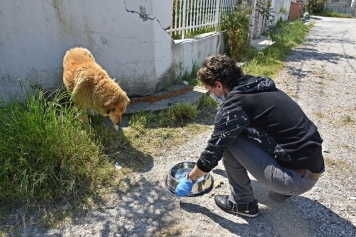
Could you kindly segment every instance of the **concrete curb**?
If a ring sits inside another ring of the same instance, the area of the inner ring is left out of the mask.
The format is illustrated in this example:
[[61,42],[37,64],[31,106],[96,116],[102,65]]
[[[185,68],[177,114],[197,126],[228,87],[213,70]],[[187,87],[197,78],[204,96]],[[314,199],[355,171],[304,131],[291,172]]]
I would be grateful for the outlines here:
[[[183,94],[176,96],[169,96],[170,94],[174,95],[174,92],[188,86],[184,85],[176,85],[168,92],[158,92],[150,96],[150,97],[154,96],[167,95],[168,98],[160,100],[153,102],[138,102],[128,106],[120,124],[122,128],[128,127],[128,117],[133,114],[141,112],[155,112],[171,108],[173,108],[180,103],[189,104],[197,104],[203,97],[205,93],[206,95],[207,91],[204,87],[198,86],[191,86],[191,90]],[[111,121],[108,119],[105,120],[106,124],[111,127]],[[133,98],[130,100],[135,101],[136,98]],[[144,99],[146,97],[140,97],[140,99]]]
[[[207,91],[204,87],[197,86],[193,86],[191,90],[184,94],[177,96],[173,96],[166,99],[161,100],[151,103],[153,102],[139,102],[132,105],[129,105],[126,110],[125,115],[129,115],[140,112],[145,111],[158,111],[166,109],[171,108],[180,103],[193,104],[197,103]],[[158,92],[152,96],[156,95],[169,94],[184,87],[184,85],[176,85],[173,90],[169,92]]]

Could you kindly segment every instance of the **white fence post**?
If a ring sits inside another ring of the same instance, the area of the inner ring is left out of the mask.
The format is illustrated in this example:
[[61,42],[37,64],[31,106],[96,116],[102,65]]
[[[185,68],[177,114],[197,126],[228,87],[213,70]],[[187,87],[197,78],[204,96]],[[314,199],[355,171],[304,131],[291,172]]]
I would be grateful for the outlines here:
[[179,28],[178,26],[179,31],[177,32],[181,33],[182,23],[182,16],[181,18],[182,12],[182,1],[178,1],[180,2],[179,6],[180,4],[179,11]]
[[182,8],[183,12],[183,17],[181,18],[183,18],[182,22],[183,20],[182,27],[182,39],[184,39],[186,28],[186,0],[184,0],[183,3],[183,10]]
[[219,24],[219,14],[220,4],[220,0],[217,0],[216,3],[216,7],[215,20],[216,24],[215,26],[215,30],[216,32]]

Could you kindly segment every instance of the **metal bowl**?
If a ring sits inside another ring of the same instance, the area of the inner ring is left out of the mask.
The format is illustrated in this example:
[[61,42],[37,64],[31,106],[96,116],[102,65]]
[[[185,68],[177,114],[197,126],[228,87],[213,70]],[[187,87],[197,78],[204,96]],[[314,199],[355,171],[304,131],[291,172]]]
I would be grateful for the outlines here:
[[[184,177],[186,177],[189,172],[194,168],[196,164],[195,162],[185,161],[172,166],[166,178],[166,185],[169,190],[174,193],[177,186],[180,180]],[[197,180],[197,182],[193,185],[192,192],[187,196],[195,196],[202,195],[212,190],[214,181],[212,176],[209,172],[207,174]]]

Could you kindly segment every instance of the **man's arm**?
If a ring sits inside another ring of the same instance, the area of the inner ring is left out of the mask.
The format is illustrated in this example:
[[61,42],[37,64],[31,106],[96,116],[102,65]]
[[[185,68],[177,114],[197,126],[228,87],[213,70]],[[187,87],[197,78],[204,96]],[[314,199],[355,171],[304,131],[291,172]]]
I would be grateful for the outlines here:
[[218,163],[221,160],[223,153],[230,144],[232,143],[245,127],[249,125],[250,121],[247,115],[239,106],[232,102],[226,101],[221,107],[219,111],[216,116],[214,124],[214,130],[212,135],[208,142],[208,145],[202,153],[197,163],[197,167],[202,171],[206,173],[210,172]]

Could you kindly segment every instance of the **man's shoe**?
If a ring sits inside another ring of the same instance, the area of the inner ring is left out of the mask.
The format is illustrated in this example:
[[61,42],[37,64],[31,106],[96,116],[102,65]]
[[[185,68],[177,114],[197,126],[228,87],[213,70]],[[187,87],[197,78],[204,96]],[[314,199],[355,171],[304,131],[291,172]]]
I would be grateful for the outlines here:
[[256,217],[258,214],[258,203],[257,199],[255,199],[248,204],[236,204],[232,203],[229,199],[229,195],[216,195],[214,199],[217,206],[223,210],[229,213],[233,213],[243,215],[249,217]]
[[280,194],[276,192],[272,191],[269,191],[269,197],[273,200],[277,202],[280,202],[281,203],[294,196],[290,195],[286,195]]

